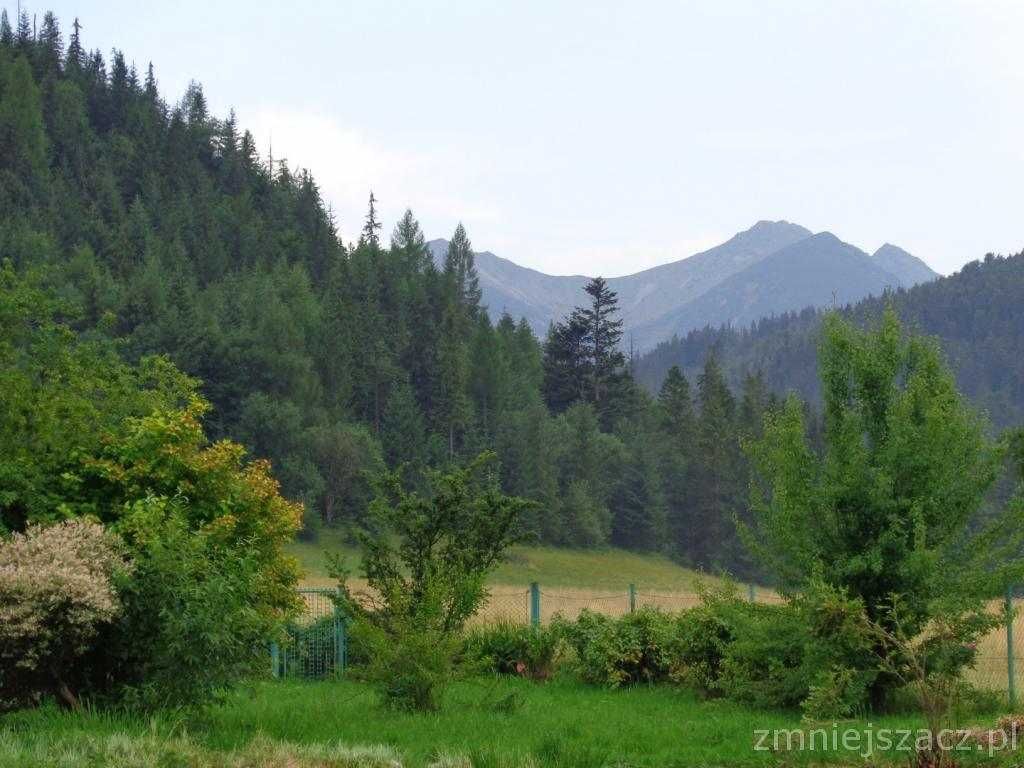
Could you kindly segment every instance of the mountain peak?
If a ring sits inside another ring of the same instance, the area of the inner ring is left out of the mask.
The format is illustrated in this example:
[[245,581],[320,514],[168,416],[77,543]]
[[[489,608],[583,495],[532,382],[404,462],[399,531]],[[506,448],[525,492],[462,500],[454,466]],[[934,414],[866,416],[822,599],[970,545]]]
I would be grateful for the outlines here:
[[810,236],[813,232],[797,224],[784,220],[775,220],[761,219],[745,231],[738,233],[737,237],[775,238],[782,237],[793,239]]
[[874,252],[871,257],[878,265],[898,278],[901,284],[908,288],[920,283],[927,282],[936,278],[938,274],[923,261],[897,246],[887,242]]

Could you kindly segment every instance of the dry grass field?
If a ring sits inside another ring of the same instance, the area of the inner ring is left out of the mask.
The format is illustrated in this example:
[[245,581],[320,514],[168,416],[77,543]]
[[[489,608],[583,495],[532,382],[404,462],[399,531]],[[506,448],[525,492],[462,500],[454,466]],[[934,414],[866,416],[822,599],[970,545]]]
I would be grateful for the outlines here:
[[[528,622],[530,615],[529,602],[530,582],[538,582],[541,590],[541,621],[547,623],[556,613],[572,619],[584,608],[610,615],[620,615],[629,611],[629,584],[636,585],[636,605],[673,611],[695,606],[699,601],[697,583],[716,585],[721,579],[684,568],[666,558],[611,549],[600,551],[565,550],[547,547],[517,547],[492,576],[489,601],[476,620],[483,622],[505,620]],[[317,544],[296,543],[291,550],[302,566],[304,575],[302,586],[307,588],[334,587],[336,583],[327,576],[325,553],[340,553],[354,571],[358,563],[357,552],[333,533],[326,533]],[[1005,691],[1008,686],[1007,640],[1005,627],[988,635],[979,645],[976,667],[967,674],[968,681],[986,689]],[[1024,600],[1018,600],[1014,634],[1016,687],[1024,696]],[[770,589],[755,585],[754,598],[759,602],[778,602],[782,599]],[[349,580],[355,589],[365,589],[365,581],[355,578]],[[741,594],[749,595],[749,584],[736,584]],[[1000,611],[1003,603],[994,601],[991,610]]]

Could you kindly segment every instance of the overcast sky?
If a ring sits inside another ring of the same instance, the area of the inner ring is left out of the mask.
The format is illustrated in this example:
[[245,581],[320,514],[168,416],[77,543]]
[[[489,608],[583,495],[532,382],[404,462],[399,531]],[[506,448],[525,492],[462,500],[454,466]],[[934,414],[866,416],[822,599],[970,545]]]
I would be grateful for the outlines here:
[[388,231],[406,206],[415,210],[429,238],[447,236],[461,219],[476,247],[547,272],[619,275],[690,255],[764,219],[788,219],[816,231],[826,230],[870,252],[886,241],[901,245],[945,274],[988,251],[1015,252],[1024,247],[1024,2],[722,2],[436,2],[178,2],[146,4],[121,0],[61,2],[26,6],[30,12],[56,11],[66,33],[79,15],[87,48],[119,48],[142,69],[152,59],[164,95],[176,102],[191,78],[200,81],[216,114],[235,108],[241,125],[253,131],[262,150],[312,170],[347,242],[356,237],[371,186],[378,198]]

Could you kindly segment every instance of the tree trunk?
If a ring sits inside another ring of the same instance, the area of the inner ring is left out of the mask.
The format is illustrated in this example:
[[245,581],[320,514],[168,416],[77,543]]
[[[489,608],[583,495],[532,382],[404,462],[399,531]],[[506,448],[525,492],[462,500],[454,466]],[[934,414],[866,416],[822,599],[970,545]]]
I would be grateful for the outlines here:
[[78,710],[82,707],[79,701],[59,675],[55,675],[55,691],[58,701],[62,707],[72,710]]

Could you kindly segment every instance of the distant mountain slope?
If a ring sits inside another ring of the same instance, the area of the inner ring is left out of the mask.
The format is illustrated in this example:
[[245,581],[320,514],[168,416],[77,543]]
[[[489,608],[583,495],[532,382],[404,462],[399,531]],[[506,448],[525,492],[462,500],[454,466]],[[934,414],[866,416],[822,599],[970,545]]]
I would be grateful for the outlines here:
[[882,269],[864,252],[826,232],[802,239],[767,256],[660,319],[656,325],[640,329],[640,336],[662,339],[700,327],[727,325],[742,327],[762,318],[809,306],[843,305],[873,294],[880,294],[887,288],[898,288],[902,284],[896,276]]
[[894,245],[886,243],[875,252],[871,257],[880,267],[896,276],[904,287],[909,287],[935,279],[939,275],[919,258]]
[[[516,264],[487,251],[475,252],[477,270],[479,274],[483,303],[488,307],[492,317],[496,320],[504,311],[516,318],[525,317],[536,334],[543,337],[551,320],[564,316],[586,296],[583,289],[589,278],[582,276],[552,276]],[[436,266],[442,268],[449,241],[442,239],[429,241],[428,245]]]
[[[834,292],[838,301],[853,301],[888,287],[908,286],[936,276],[925,264],[901,249],[886,244],[873,257],[827,233],[814,234],[802,226],[784,221],[761,221],[722,244],[688,258],[626,276],[607,279],[611,288],[618,293],[627,338],[639,349],[649,349],[673,336],[707,324],[747,323],[767,315],[812,306],[825,306],[832,302]],[[561,318],[586,299],[583,289],[588,276],[553,276],[520,266],[486,251],[476,254],[484,302],[495,319],[506,311],[516,317],[525,316],[537,335],[544,336],[551,321]],[[448,241],[439,238],[428,243],[437,265],[442,265]]]
[[[955,274],[882,296],[865,299],[840,310],[860,325],[875,322],[890,301],[907,326],[937,337],[957,376],[959,388],[1001,428],[1024,423],[1024,252],[1010,257],[992,257],[969,263]],[[641,357],[634,369],[639,380],[649,390],[656,391],[671,365],[678,365],[694,376],[712,348],[716,349],[733,382],[738,382],[745,372],[761,369],[772,391],[793,390],[816,403],[820,395],[817,373],[817,344],[822,312],[810,309],[762,320],[745,328],[702,328],[663,343]]]

